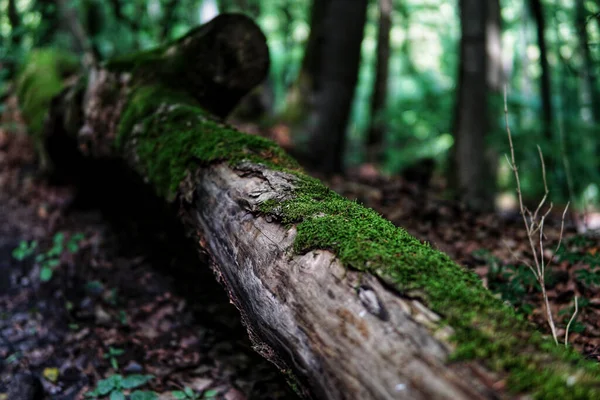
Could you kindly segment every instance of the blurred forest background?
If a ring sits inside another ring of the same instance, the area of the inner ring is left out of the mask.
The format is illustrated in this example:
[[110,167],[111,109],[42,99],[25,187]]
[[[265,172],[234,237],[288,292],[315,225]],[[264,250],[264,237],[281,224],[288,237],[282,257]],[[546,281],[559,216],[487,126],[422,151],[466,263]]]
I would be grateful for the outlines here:
[[562,203],[571,200],[577,208],[592,207],[600,200],[598,148],[599,144],[600,86],[597,80],[600,64],[600,4],[590,0],[462,0],[454,2],[431,0],[165,0],[0,0],[1,65],[0,92],[7,93],[10,81],[32,48],[49,45],[83,54],[87,52],[102,60],[151,47],[179,36],[221,12],[243,12],[256,20],[267,36],[272,58],[269,80],[250,97],[235,114],[234,119],[253,121],[287,147],[317,171],[332,174],[362,165],[372,166],[391,175],[413,167],[446,177],[451,191],[473,208],[491,208],[502,192],[514,195],[515,180],[504,156],[509,150],[505,127],[503,88],[507,86],[509,118],[525,198],[538,200],[545,193],[536,145],[541,146],[545,159],[551,200]]

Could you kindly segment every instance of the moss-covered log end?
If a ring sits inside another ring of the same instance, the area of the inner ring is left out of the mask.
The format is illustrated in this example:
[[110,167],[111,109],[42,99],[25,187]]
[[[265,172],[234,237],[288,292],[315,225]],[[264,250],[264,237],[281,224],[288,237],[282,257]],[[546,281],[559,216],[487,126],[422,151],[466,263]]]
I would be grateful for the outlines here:
[[43,123],[52,99],[61,92],[64,87],[65,78],[78,72],[80,67],[79,60],[73,55],[67,52],[53,48],[36,49],[31,52],[18,75],[16,82],[16,91],[24,118],[28,125],[30,132],[36,137],[41,134]]
[[257,25],[249,18],[241,14],[222,14],[205,24],[191,31],[183,37],[156,49],[111,60],[105,66],[111,71],[132,73],[134,79],[139,83],[150,84],[160,84],[186,93],[195,99],[208,111],[214,115],[224,117],[233,109],[240,99],[265,78],[268,72],[270,60],[265,36]]
[[116,143],[119,148],[135,152],[143,171],[141,171],[153,184],[159,194],[168,197],[175,192],[188,171],[192,171],[198,166],[220,161],[225,161],[233,164],[243,161],[262,163],[274,168],[299,169],[298,164],[273,142],[262,137],[245,134],[233,129],[209,114],[188,93],[177,91],[158,85],[149,85],[136,87],[132,93],[120,119],[119,132]]

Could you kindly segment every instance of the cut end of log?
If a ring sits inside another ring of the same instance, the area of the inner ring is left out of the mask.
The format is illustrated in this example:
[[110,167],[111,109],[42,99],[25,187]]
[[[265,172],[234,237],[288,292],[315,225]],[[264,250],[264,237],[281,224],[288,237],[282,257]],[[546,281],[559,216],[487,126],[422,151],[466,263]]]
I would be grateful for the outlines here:
[[[193,94],[202,104],[213,112],[221,116],[226,115],[235,104],[231,104],[225,99],[235,99],[235,103],[244,95],[266,78],[270,64],[268,47],[266,43],[266,38],[258,26],[249,18],[241,14],[222,14],[203,26],[192,32],[183,39],[179,59],[188,64],[188,75],[194,73],[194,77],[188,76],[189,80],[198,83],[197,92]],[[215,96],[221,93],[228,94],[219,101],[215,101]],[[189,69],[189,62],[194,62],[194,69]]]

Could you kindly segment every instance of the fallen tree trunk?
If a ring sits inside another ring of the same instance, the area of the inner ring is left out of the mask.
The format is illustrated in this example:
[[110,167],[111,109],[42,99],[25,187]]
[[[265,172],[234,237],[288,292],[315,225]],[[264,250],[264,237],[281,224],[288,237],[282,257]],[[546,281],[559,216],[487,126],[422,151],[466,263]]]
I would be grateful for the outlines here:
[[593,398],[600,395],[600,375],[597,365],[553,344],[482,286],[478,278],[428,245],[422,243],[368,209],[339,196],[302,172],[296,163],[271,141],[237,132],[217,119],[227,114],[240,97],[265,77],[269,59],[264,36],[248,18],[235,15],[221,16],[182,39],[154,51],[117,60],[95,69],[53,101],[45,131],[54,160],[59,164],[71,142],[85,157],[124,160],[158,195],[178,208],[177,214],[202,251],[209,253],[214,271],[239,311],[256,350],[296,381],[298,391],[306,397],[325,399],[450,399],[508,398],[526,394],[534,397]]

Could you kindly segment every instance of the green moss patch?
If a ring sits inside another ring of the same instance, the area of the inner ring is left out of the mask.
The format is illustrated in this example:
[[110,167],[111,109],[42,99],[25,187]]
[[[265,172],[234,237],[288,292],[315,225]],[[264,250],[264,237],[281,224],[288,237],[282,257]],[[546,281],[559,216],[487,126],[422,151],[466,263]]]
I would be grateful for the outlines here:
[[284,224],[296,224],[297,236],[294,245],[295,252],[302,253],[315,249],[330,249],[346,266],[378,276],[401,293],[420,297],[455,330],[454,340],[457,346],[452,360],[479,359],[496,371],[509,373],[507,386],[511,392],[530,392],[537,398],[557,397],[567,399],[583,399],[600,398],[600,369],[597,363],[586,361],[578,354],[542,337],[534,328],[512,309],[485,289],[477,275],[457,265],[446,255],[421,242],[374,212],[344,198],[329,190],[317,180],[299,174],[300,182],[294,198],[281,203],[270,201],[262,204],[262,212],[278,216]]
[[64,87],[64,78],[77,72],[80,66],[77,58],[69,53],[52,48],[45,48],[32,51],[22,69],[18,75],[16,87],[20,105],[24,118],[28,124],[30,131],[34,136],[38,136],[41,132],[45,116],[49,108],[52,98],[60,93]]
[[145,174],[154,184],[160,195],[167,196],[176,190],[188,169],[197,167],[198,163],[206,164],[218,161],[226,161],[235,164],[243,160],[258,162],[274,168],[298,168],[297,163],[272,141],[261,137],[241,133],[212,118],[194,100],[184,93],[167,89],[159,85],[141,86],[133,91],[121,118],[117,145],[121,147],[126,143],[130,135],[135,134],[136,144],[136,151]]

